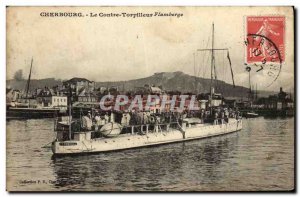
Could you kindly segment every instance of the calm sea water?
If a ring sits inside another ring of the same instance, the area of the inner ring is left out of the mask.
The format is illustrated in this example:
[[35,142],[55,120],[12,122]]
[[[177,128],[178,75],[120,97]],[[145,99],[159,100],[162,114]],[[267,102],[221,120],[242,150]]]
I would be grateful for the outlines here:
[[254,119],[243,119],[243,131],[222,136],[187,142],[115,152],[78,156],[69,156],[61,158],[52,158],[51,148],[43,147],[53,140],[55,134],[53,130],[53,120],[49,119],[33,120],[13,120],[7,121],[7,188],[11,191],[38,191],[42,190],[51,191],[112,191],[221,191],[228,190],[232,191],[273,190],[290,190],[294,188],[294,118],[286,118],[266,119],[261,117]]

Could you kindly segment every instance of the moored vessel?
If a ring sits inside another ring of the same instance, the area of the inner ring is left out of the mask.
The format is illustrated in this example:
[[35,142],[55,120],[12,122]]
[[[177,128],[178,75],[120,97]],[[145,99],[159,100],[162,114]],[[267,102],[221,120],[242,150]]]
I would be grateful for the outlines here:
[[246,118],[255,118],[259,116],[258,114],[253,111],[248,111],[250,112],[246,112],[245,115]]
[[63,108],[65,107],[53,106],[38,106],[36,100],[33,96],[29,96],[29,92],[30,88],[31,78],[33,63],[33,59],[32,57],[29,74],[26,85],[25,90],[25,95],[21,95],[21,97],[15,98],[6,104],[6,118],[9,119],[26,119],[35,118],[33,119],[42,118],[52,118],[61,113],[65,113],[66,109]]
[[7,109],[6,116],[7,119],[14,119],[19,118],[23,119],[32,118],[36,119],[39,118],[52,118],[61,111],[60,109],[56,108],[33,108],[15,107],[11,107]]

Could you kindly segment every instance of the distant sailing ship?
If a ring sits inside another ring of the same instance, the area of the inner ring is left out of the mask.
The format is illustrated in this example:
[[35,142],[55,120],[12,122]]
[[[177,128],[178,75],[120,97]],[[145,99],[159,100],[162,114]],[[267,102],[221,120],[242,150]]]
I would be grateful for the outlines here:
[[[250,74],[251,69],[250,67],[246,67],[246,71],[248,72],[249,79],[248,77],[249,81],[249,88],[248,99],[250,107],[250,110],[246,111],[244,115],[247,118],[255,118],[259,116],[260,115],[256,113],[253,109],[252,105],[253,101],[251,85],[251,72]],[[256,93],[257,95],[257,91],[256,89]]]
[[33,62],[33,58],[32,57],[31,63],[30,70],[28,78],[25,89],[25,97],[24,97],[13,102],[7,104],[6,114],[6,118],[8,119],[15,118],[45,118],[50,117],[48,118],[53,118],[55,114],[59,114],[60,110],[59,108],[51,107],[37,107],[37,106],[30,103],[30,99],[31,101],[33,99],[29,97],[30,84],[31,80]]
[[[103,119],[95,122],[96,118],[85,116],[77,120],[73,119],[71,115],[71,107],[69,107],[69,117],[61,117],[55,121],[56,138],[52,143],[52,150],[54,155],[79,154],[112,151],[149,146],[192,140],[220,135],[226,134],[238,131],[242,129],[242,120],[238,112],[232,114],[226,117],[220,118],[213,118],[212,107],[212,98],[214,94],[213,87],[214,50],[221,50],[219,49],[214,49],[214,39],[212,39],[212,48],[207,50],[211,51],[211,86],[209,103],[210,107],[210,117],[205,117],[203,111],[199,111],[198,116],[191,117],[187,117],[183,114],[175,112],[152,113],[140,112],[148,116],[147,121],[141,119],[138,121],[130,121],[136,116],[137,112],[123,112],[120,114],[113,112],[107,113]],[[212,35],[214,35],[214,25],[213,27]]]

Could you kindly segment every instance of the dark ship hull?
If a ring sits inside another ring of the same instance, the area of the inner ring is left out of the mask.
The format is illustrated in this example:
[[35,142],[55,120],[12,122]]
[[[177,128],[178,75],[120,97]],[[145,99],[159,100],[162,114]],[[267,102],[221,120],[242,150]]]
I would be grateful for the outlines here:
[[48,118],[52,118],[56,116],[56,115],[60,113],[60,109],[54,108],[7,108],[6,113],[6,118],[9,119],[31,119]]

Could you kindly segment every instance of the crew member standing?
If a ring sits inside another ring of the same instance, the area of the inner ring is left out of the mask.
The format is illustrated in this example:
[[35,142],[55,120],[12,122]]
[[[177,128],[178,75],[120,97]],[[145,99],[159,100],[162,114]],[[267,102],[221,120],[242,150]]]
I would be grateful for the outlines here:
[[220,114],[221,116],[221,124],[225,124],[224,123],[225,114],[223,110],[222,110]]
[[214,116],[214,125],[217,125],[218,123],[218,113],[219,112],[215,111]]

